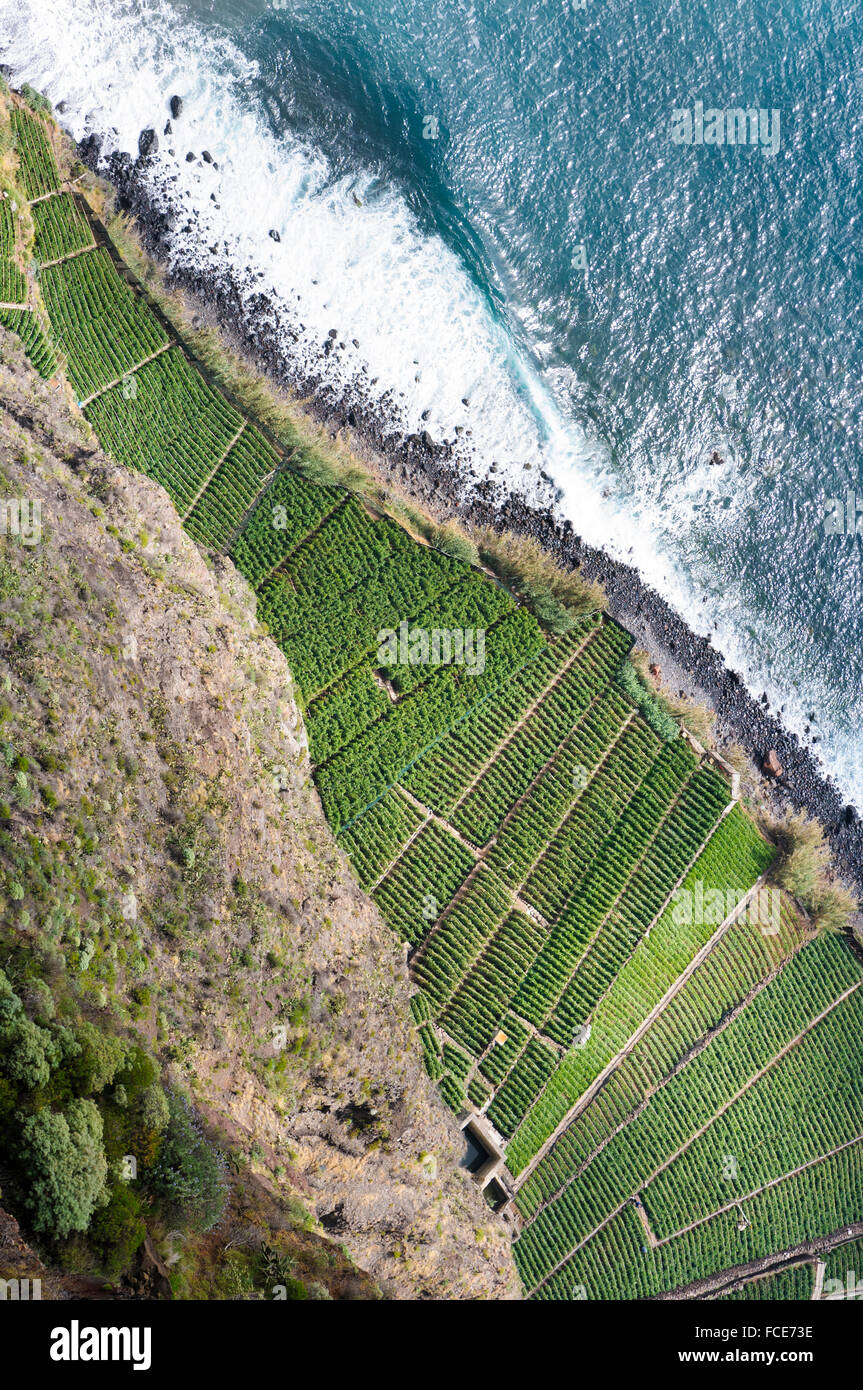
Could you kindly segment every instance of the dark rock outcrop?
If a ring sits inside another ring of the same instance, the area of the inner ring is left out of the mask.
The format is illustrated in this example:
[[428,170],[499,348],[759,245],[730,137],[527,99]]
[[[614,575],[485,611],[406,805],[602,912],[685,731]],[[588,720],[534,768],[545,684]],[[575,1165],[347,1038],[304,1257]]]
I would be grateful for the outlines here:
[[159,145],[159,139],[156,131],[152,128],[148,128],[140,131],[138,142],[138,155],[141,160],[146,160],[158,151]]

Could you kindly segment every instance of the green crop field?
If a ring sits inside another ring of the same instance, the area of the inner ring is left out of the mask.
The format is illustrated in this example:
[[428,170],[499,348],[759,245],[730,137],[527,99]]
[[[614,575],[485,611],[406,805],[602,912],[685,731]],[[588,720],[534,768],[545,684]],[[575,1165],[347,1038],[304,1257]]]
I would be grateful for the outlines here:
[[[40,285],[72,385],[106,450],[164,485],[198,544],[227,552],[257,593],[259,616],[287,657],[306,720],[315,784],[336,839],[409,957],[418,1048],[449,1109],[478,1123],[501,1155],[515,1259],[526,1293],[539,1300],[643,1298],[679,1288],[699,1297],[812,1298],[814,1261],[794,1248],[826,1237],[825,1267],[839,1277],[863,1262],[852,1240],[863,1235],[863,995],[858,957],[845,936],[815,932],[788,898],[762,891],[775,852],[733,796],[725,771],[663,719],[649,725],[625,690],[630,634],[601,614],[582,615],[563,636],[551,637],[527,608],[490,576],[415,539],[338,487],[315,485],[216,389],[114,263],[64,193],[41,121],[19,111],[14,124],[23,180],[33,206]],[[0,204],[0,254],[14,266],[15,224]],[[3,283],[20,296],[21,286],[10,269]]]
[[35,253],[39,262],[43,264],[56,261],[93,245],[94,240],[91,228],[76,206],[70,194],[57,194],[32,205],[32,211],[35,228]]
[[23,182],[28,198],[33,201],[60,189],[59,173],[44,122],[24,107],[17,106],[12,110],[11,123]]
[[18,336],[30,361],[43,378],[49,379],[55,375],[58,367],[57,355],[43,324],[34,310],[28,306],[28,285],[26,276],[19,264],[21,249],[18,230],[18,209],[13,198],[6,196],[0,199],[0,326]]
[[17,244],[16,225],[16,214],[12,208],[12,200],[7,197],[0,199],[0,304],[12,305],[25,304],[27,299],[27,285],[26,278],[16,261]]

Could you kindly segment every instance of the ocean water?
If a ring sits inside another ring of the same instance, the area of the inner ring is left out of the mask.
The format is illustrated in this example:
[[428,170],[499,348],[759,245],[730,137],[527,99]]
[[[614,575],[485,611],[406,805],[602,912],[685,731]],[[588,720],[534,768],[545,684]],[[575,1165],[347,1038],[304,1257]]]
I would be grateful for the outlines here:
[[[604,0],[92,0],[0,0],[0,61],[66,106],[62,119],[73,135],[104,134],[106,150],[136,151],[140,129],[155,126],[161,146],[147,173],[156,197],[188,214],[178,217],[171,253],[178,264],[238,267],[249,295],[266,290],[275,327],[292,332],[295,352],[334,392],[386,403],[396,425],[456,442],[466,485],[482,477],[570,518],[581,536],[632,562],[700,630],[806,742],[816,735],[825,772],[863,810],[863,537],[854,533],[856,503],[863,519],[863,369],[860,166],[863,101],[861,7],[850,0],[730,0],[725,4]],[[759,131],[741,126],[736,144],[710,140],[735,108],[762,112]],[[172,136],[161,136],[173,92],[186,104]],[[322,348],[332,327],[346,349],[324,358]],[[206,148],[218,166],[185,158]]]

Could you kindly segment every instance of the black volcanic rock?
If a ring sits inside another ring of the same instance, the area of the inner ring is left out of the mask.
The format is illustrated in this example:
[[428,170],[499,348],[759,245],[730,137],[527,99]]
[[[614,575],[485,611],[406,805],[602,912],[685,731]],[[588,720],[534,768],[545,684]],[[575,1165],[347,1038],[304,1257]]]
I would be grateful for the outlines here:
[[89,168],[95,170],[101,154],[102,144],[102,136],[91,132],[79,145],[79,153],[82,160]]
[[151,127],[140,131],[138,142],[138,150],[139,158],[143,160],[147,159],[157,152],[159,147],[159,140],[155,130]]
[[173,95],[170,100],[170,107],[172,119],[177,120],[182,112],[183,106],[183,102],[181,97],[177,95]]

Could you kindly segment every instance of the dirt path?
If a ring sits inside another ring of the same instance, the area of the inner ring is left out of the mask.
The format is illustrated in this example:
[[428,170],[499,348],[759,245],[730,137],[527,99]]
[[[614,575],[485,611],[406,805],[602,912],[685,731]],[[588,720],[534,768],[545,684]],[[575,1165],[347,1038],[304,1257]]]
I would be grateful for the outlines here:
[[[449,822],[432,809],[428,807],[417,798],[410,791],[399,784],[399,791],[421,812],[436,823],[440,828],[453,836],[471,855],[475,861],[480,861],[483,857],[484,851],[480,850],[470,842]],[[404,852],[403,848],[393,862],[395,864]]]
[[633,1199],[640,1222],[643,1228],[648,1241],[649,1246],[652,1250],[658,1244],[657,1239],[652,1230],[646,1210],[641,1200],[637,1197]]
[[89,245],[77,249],[51,261],[45,262],[40,262],[39,267],[40,271],[63,264],[96,249],[97,244],[94,238]]

